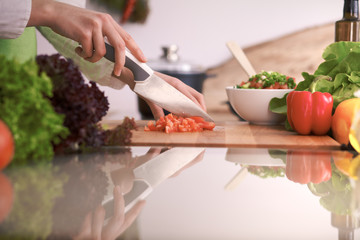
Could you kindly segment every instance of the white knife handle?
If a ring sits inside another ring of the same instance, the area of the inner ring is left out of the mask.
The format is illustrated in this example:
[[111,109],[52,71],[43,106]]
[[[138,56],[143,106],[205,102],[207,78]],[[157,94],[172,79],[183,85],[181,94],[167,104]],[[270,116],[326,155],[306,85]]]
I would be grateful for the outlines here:
[[[134,80],[137,81],[143,81],[145,80],[155,72],[148,66],[148,65],[137,60],[131,53],[131,52],[126,49],[125,52],[126,57],[125,62],[125,67],[130,69],[134,75]],[[106,53],[104,57],[113,62],[115,62],[115,52],[113,46],[105,42],[106,49]]]

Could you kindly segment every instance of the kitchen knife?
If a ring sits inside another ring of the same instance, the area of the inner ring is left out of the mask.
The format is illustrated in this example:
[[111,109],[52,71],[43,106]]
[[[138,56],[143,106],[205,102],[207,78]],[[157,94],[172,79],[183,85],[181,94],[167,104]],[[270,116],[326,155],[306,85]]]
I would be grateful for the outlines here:
[[164,152],[143,164],[133,170],[136,179],[144,179],[153,189],[166,179],[173,175],[187,164],[193,160],[201,153],[204,151],[204,148],[177,147],[176,147],[168,150]]
[[[134,169],[133,171],[135,176],[134,184],[132,190],[128,193],[124,195],[125,205],[125,213],[133,207],[138,201],[146,198],[153,190],[156,187],[162,182],[177,172],[201,154],[206,149],[202,148],[196,148],[184,147],[182,148],[172,148],[160,154]],[[102,202],[105,209],[107,221],[112,216],[114,204],[113,197],[111,197]]]
[[[147,64],[140,62],[126,49],[126,54],[125,67],[131,70],[134,76],[135,86],[133,91],[144,98],[154,103],[164,109],[176,115],[184,117],[197,116],[203,117],[207,121],[213,121],[213,119],[202,109],[196,104],[178,90],[156,75],[155,76],[154,72]],[[114,49],[112,46],[105,42],[106,50],[105,58],[115,63],[115,54]]]

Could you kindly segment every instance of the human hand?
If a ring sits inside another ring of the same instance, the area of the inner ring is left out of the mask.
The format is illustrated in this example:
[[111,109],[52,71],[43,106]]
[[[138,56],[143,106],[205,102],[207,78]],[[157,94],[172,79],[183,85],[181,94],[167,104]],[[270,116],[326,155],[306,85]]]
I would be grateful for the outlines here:
[[187,169],[193,166],[203,160],[203,159],[205,152],[205,148],[203,151],[190,162],[176,172],[170,177],[174,178],[172,177],[177,177],[182,172],[186,169]]
[[132,190],[134,184],[135,176],[133,170],[139,166],[154,158],[155,157],[168,149],[169,148],[157,147],[151,147],[144,155],[138,156],[132,159],[133,160],[121,168],[111,171],[110,174],[111,180],[114,185],[119,186],[122,190],[122,194],[126,194]]
[[121,188],[117,185],[114,189],[114,214],[109,220],[106,225],[104,225],[105,215],[105,211],[104,207],[100,205],[96,208],[94,212],[89,213],[85,218],[81,229],[78,235],[73,238],[78,240],[82,239],[96,239],[109,240],[115,239],[123,233],[134,221],[138,216],[145,203],[144,199],[140,201],[125,214],[124,215],[125,206],[125,202],[121,192],[122,192]]
[[[176,78],[157,72],[154,73],[164,80],[175,88],[181,92],[191,100],[198,105],[205,111],[206,111],[206,107],[205,102],[203,95],[191,87],[187,85],[180,80]],[[164,116],[164,114],[163,109],[154,103],[151,102],[145,99],[144,99],[149,106],[153,115],[155,119],[157,119],[163,116]]]
[[81,46],[77,47],[75,50],[78,55],[90,62],[96,62],[102,58],[106,52],[104,37],[108,39],[109,43],[114,47],[115,53],[114,75],[120,76],[125,63],[125,48],[128,48],[133,55],[141,62],[146,62],[146,58],[132,37],[108,14],[94,11],[77,7],[67,4],[50,0],[32,0],[32,11],[27,26],[46,26],[51,28],[54,32],[78,42]]

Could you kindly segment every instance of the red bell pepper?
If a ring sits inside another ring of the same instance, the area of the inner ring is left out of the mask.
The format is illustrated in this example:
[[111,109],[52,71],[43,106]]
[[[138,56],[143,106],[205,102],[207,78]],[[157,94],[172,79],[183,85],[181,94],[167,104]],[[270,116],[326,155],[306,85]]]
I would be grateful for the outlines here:
[[286,175],[288,179],[294,182],[302,184],[306,184],[311,182],[317,184],[326,181],[330,180],[332,175],[331,162],[331,152],[321,152],[323,151],[315,152],[294,150],[287,153],[286,168]]
[[325,92],[324,93],[320,92],[298,91],[293,91],[288,94],[287,99],[287,118],[289,123],[293,130],[303,135],[308,135],[312,133],[315,135],[325,135],[330,129],[331,125],[333,102],[332,94]]

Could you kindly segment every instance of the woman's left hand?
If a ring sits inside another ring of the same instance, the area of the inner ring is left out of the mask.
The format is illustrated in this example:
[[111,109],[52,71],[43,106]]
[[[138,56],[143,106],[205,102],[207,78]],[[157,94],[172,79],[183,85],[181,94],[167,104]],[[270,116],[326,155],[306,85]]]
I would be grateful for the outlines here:
[[[206,111],[206,107],[205,102],[203,95],[191,87],[187,85],[180,80],[174,77],[173,77],[157,72],[154,73],[164,80],[175,88],[181,92],[191,100],[198,105],[205,111]],[[145,100],[149,106],[155,119],[159,119],[160,117],[165,115],[164,114],[163,109],[154,103],[151,102],[147,100]]]

